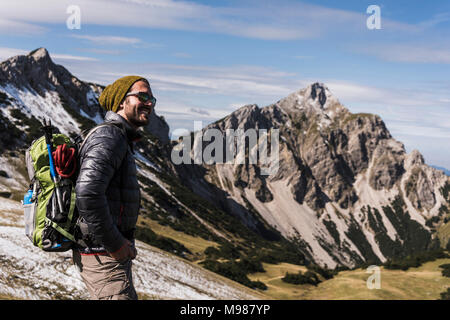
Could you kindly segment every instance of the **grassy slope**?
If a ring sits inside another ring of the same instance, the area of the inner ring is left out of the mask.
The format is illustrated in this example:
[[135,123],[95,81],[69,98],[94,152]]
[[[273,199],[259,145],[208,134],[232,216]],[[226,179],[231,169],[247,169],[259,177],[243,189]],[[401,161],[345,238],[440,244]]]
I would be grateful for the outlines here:
[[220,246],[217,243],[203,239],[199,237],[194,237],[185,233],[175,230],[168,226],[164,226],[153,220],[140,216],[138,221],[138,225],[142,225],[144,223],[154,232],[159,235],[172,239],[182,244],[194,254],[202,254],[207,247],[212,246],[216,247]]
[[[266,273],[256,273],[248,276],[253,281],[263,281],[269,289],[259,294],[263,297],[278,299],[438,299],[443,291],[450,286],[450,279],[442,277],[441,270],[438,266],[445,263],[450,263],[450,259],[441,259],[407,271],[391,270],[382,269],[381,276],[381,290],[369,290],[366,286],[367,278],[371,275],[360,269],[351,271],[340,272],[335,278],[324,282],[315,287],[311,285],[295,285],[286,283],[281,280],[286,272],[294,273],[307,271],[305,267],[286,263],[282,263],[278,265],[263,263]],[[157,234],[176,240],[190,250],[199,258],[207,247],[212,246],[218,247],[217,243],[188,235],[182,232],[176,231],[167,226],[163,226],[147,217],[139,221],[144,222]],[[449,222],[444,228],[439,229],[440,237],[448,237]],[[0,299],[6,299],[11,298],[3,296]],[[230,283],[234,282],[227,279]]]
[[304,272],[307,270],[306,267],[287,263],[281,263],[277,265],[273,264],[263,263],[263,268],[267,271],[263,273],[255,273],[248,276],[250,280],[255,281],[261,281],[267,285],[268,289],[263,293],[274,299],[280,299],[284,300],[293,299],[300,299],[304,291],[307,286],[298,286],[283,282],[281,279],[285,276],[286,272],[293,273],[297,273],[300,271]]
[[[249,279],[253,281],[261,281],[267,285],[268,289],[260,293],[274,299],[310,299],[314,300],[325,299],[378,299],[397,300],[417,299],[421,300],[428,299],[440,299],[440,293],[450,286],[450,278],[443,277],[439,265],[446,263],[450,263],[450,259],[440,259],[433,262],[428,262],[418,268],[412,268],[407,271],[381,269],[381,289],[368,290],[366,283],[371,274],[362,269],[341,272],[331,280],[324,281],[316,287],[312,285],[295,285],[286,283],[281,280],[287,272],[292,273],[305,272],[307,267],[286,263],[274,264],[262,263],[266,272],[250,274]],[[146,218],[146,223],[150,225],[155,233],[171,238],[181,243],[194,253],[200,254],[209,246],[217,246],[217,244],[203,239],[189,236],[181,232],[176,231],[167,226],[161,226],[155,221]]]
[[263,264],[268,274],[255,274],[248,276],[252,280],[260,279],[267,285],[269,289],[264,293],[275,299],[298,299],[319,300],[323,299],[332,300],[347,300],[351,299],[364,300],[408,300],[412,299],[425,300],[435,300],[440,298],[440,293],[446,290],[450,285],[450,278],[443,277],[439,265],[447,263],[450,263],[450,259],[440,259],[435,261],[426,263],[418,268],[412,268],[407,271],[381,269],[381,289],[377,289],[369,290],[366,284],[367,280],[371,275],[371,273],[366,273],[366,269],[359,269],[341,272],[332,279],[321,283],[316,287],[309,285],[295,285],[286,283],[281,280],[282,276],[287,270],[291,273],[297,270],[306,270],[300,266],[288,265],[269,265]]
[[437,234],[440,241],[442,247],[445,247],[450,241],[450,222],[447,222],[447,223],[443,225],[437,230]]
[[[310,299],[314,300],[323,299],[397,299],[401,300],[412,299],[438,299],[443,291],[450,286],[450,278],[444,278],[438,265],[450,263],[450,259],[441,259],[426,263],[418,268],[412,268],[407,271],[381,269],[381,290],[367,290],[366,282],[370,274],[361,269],[341,272],[332,279],[321,283],[316,287],[309,285],[296,285],[285,283],[280,279],[287,273],[305,272],[307,267],[285,263],[277,264],[279,265],[262,263],[266,272],[250,274],[249,278],[253,281],[259,280],[267,284],[268,290],[257,293],[228,279],[226,281],[258,295],[263,299]],[[174,230],[169,227],[160,225],[156,222],[145,218],[145,223],[149,225],[155,233],[169,237],[181,243],[194,253],[201,254],[208,246],[216,246],[217,244],[203,239],[190,236]],[[0,299],[9,299],[13,297],[2,296]],[[152,299],[156,297],[140,297]],[[222,278],[221,276],[211,273],[215,276]]]

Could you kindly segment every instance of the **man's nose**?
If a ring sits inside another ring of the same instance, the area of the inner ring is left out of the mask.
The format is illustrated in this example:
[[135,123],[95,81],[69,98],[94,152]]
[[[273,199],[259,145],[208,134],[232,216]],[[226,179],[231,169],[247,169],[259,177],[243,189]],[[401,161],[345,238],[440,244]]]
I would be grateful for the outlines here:
[[143,103],[146,105],[151,105],[153,108],[153,104],[151,100],[151,99]]

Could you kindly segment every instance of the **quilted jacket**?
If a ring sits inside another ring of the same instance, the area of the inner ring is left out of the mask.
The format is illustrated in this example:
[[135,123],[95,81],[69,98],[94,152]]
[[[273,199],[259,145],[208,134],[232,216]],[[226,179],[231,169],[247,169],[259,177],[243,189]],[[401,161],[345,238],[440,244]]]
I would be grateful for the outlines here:
[[86,253],[114,252],[120,248],[126,238],[134,242],[134,232],[138,216],[140,204],[140,192],[136,172],[136,166],[133,154],[133,143],[140,138],[140,134],[130,126],[126,120],[112,111],[108,111],[105,117],[105,122],[110,122],[115,124],[99,127],[86,140],[79,154],[80,169],[76,184],[76,206],[80,217],[79,224],[85,246],[78,248]]

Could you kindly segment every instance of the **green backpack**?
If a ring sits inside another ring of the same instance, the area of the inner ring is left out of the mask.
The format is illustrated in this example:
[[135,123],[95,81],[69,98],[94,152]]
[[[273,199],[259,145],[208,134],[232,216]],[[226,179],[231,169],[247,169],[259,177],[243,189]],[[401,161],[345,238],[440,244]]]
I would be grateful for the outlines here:
[[[49,157],[45,136],[43,136],[33,142],[27,151],[25,157],[27,169],[31,182],[30,188],[26,194],[23,200],[25,224],[25,233],[34,245],[46,251],[65,251],[71,248],[75,238],[75,225],[76,217],[74,216],[75,206],[75,193],[74,182],[72,179],[60,178],[57,184],[62,196],[63,211],[62,213],[59,207],[56,190],[56,185],[51,176]],[[52,134],[52,149],[55,150],[59,145],[65,145],[74,149],[75,145],[70,138],[62,134]]]
[[[25,159],[28,174],[31,181],[29,189],[25,195],[23,202],[25,226],[25,233],[34,245],[45,251],[54,252],[62,252],[71,249],[75,243],[79,242],[78,236],[79,230],[77,223],[78,215],[76,208],[75,184],[77,179],[79,164],[78,154],[87,138],[91,134],[98,128],[108,125],[114,125],[119,126],[117,122],[109,122],[100,124],[89,130],[85,130],[73,140],[64,134],[56,133],[47,134],[33,141],[30,147],[26,150]],[[69,157],[71,162],[70,173],[65,174],[56,164],[67,162]],[[44,121],[44,129],[50,127]],[[48,144],[51,139],[51,148],[49,151]],[[49,155],[53,149],[51,161]]]

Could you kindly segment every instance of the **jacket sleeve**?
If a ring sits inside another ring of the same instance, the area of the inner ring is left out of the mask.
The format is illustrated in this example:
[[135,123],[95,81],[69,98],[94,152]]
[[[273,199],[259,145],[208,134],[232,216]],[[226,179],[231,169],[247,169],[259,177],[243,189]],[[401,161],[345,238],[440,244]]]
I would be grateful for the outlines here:
[[81,151],[80,158],[80,169],[75,189],[76,193],[76,203],[80,216],[84,218],[88,226],[89,233],[92,233],[97,243],[103,245],[108,252],[113,252],[119,250],[125,240],[114,223],[112,219],[106,195],[106,191],[115,172],[119,169],[127,151],[128,145],[125,137],[122,133],[119,128],[112,126],[106,126],[98,129],[89,137]]

